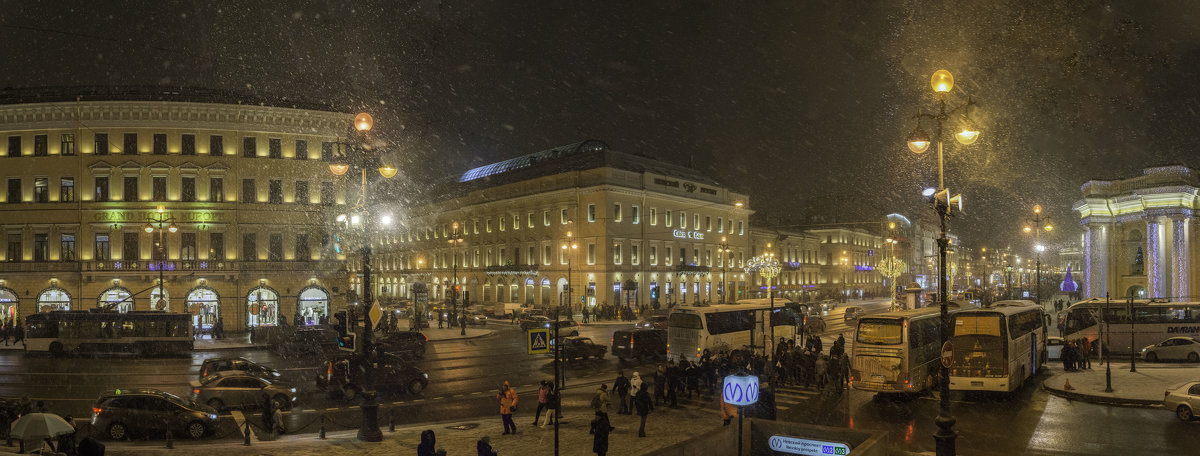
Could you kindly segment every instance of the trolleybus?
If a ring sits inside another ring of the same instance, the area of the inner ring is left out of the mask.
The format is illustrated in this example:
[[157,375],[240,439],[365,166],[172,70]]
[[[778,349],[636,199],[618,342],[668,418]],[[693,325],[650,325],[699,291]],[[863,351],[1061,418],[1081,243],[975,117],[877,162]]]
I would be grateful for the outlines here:
[[27,353],[49,353],[54,355],[96,353],[153,354],[190,352],[193,348],[192,315],[185,313],[172,313],[153,311],[133,311],[125,312],[77,311],[54,311],[30,315],[25,318],[26,329],[25,348]]

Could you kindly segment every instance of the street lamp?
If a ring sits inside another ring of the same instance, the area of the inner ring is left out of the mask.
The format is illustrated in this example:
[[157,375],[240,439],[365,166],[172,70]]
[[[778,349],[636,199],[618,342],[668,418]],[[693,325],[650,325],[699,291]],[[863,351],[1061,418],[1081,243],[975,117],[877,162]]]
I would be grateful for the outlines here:
[[[175,234],[179,229],[174,222],[174,217],[167,216],[162,205],[158,205],[156,213],[150,217],[150,220],[156,224],[159,232],[158,248],[159,260],[156,266],[159,273],[158,288],[157,286],[158,297],[157,301],[151,303],[151,310],[166,310],[167,306],[164,277],[165,261],[167,255],[165,249],[165,230]],[[143,229],[148,233],[153,233],[156,228],[151,223],[147,223]],[[164,224],[170,222],[168,227],[164,230]]]
[[[782,268],[781,264],[776,260],[773,252],[768,251],[749,260],[746,269],[749,271],[755,271],[768,280],[767,287],[769,300],[769,313],[765,323],[770,326],[772,344],[775,340],[774,326],[771,319],[774,312],[773,278],[781,272]],[[771,244],[767,243],[767,248],[771,249]],[[753,339],[751,345],[752,351],[754,344]],[[766,346],[764,343],[764,350]]]
[[[373,119],[368,113],[360,113],[355,117],[353,125],[357,133],[355,142],[345,141],[336,141],[336,150],[329,165],[330,171],[335,175],[340,176],[344,175],[353,168],[360,171],[360,188],[355,205],[350,208],[352,223],[361,222],[362,237],[360,251],[362,259],[363,289],[363,316],[364,321],[361,333],[357,338],[362,343],[357,343],[356,351],[360,356],[369,357],[372,331],[371,311],[375,306],[372,293],[370,255],[371,255],[370,237],[372,220],[368,213],[366,197],[368,169],[374,168],[383,178],[390,178],[396,175],[397,170],[393,163],[384,163],[367,141],[369,132],[373,125]],[[362,415],[362,423],[357,436],[358,440],[370,442],[381,442],[383,437],[378,424],[378,405],[374,394],[366,394],[364,401],[361,405]],[[372,385],[373,363],[368,360],[363,365],[364,384]]]
[[[848,265],[848,258],[844,256],[840,257],[840,263],[842,267],[843,275],[842,281],[843,288],[843,292],[841,298],[842,303],[847,303],[847,287]],[[848,252],[844,251],[841,253],[844,255]]]
[[1045,246],[1040,243],[1040,235],[1041,231],[1050,232],[1055,228],[1042,215],[1042,207],[1039,205],[1034,205],[1034,217],[1024,226],[1023,231],[1026,233],[1033,233],[1035,237],[1036,272],[1035,301],[1041,306],[1041,282],[1040,277],[1041,267],[1040,254],[1045,250]]
[[[451,251],[453,259],[453,279],[451,291],[451,300],[452,310],[449,319],[450,328],[459,324],[458,319],[457,299],[459,292],[459,285],[457,275],[458,246],[463,242],[463,238],[458,221],[452,224],[452,233],[447,236],[448,242],[452,247]],[[465,335],[465,326],[461,326],[460,335]]]
[[[559,338],[559,322],[563,307],[561,302],[559,308],[555,313],[555,321],[553,329],[554,351],[555,390],[559,397],[562,397],[562,390],[565,386],[565,375],[562,375],[561,344]],[[561,249],[567,257],[568,268],[567,273],[567,307],[571,305],[572,284],[571,284],[573,253],[578,247],[574,240],[572,232],[567,231],[565,242],[561,245]],[[561,400],[556,402],[554,430],[554,454],[559,455],[559,423],[561,415]]]
[[[939,96],[937,114],[927,114],[919,112],[916,116],[918,125],[909,135],[907,143],[911,151],[918,154],[925,152],[934,140],[937,144],[938,166],[938,186],[930,199],[940,220],[940,235],[938,240],[939,260],[939,302],[941,321],[941,338],[944,347],[948,341],[951,327],[948,311],[948,291],[946,257],[948,245],[947,226],[952,206],[957,204],[961,212],[961,195],[951,196],[944,182],[944,161],[943,148],[944,126],[953,119],[957,119],[957,131],[954,136],[962,145],[971,145],[981,134],[969,117],[969,109],[975,103],[968,97],[966,102],[949,110],[944,95],[950,92],[954,85],[953,76],[946,70],[939,70],[931,76],[931,88]],[[940,370],[942,379],[940,383],[939,416],[934,420],[939,429],[935,434],[936,454],[940,456],[954,455],[956,434],[953,429],[955,421],[950,412],[948,376],[950,371],[944,365]],[[932,138],[919,126],[922,118],[932,119],[937,124]]]
[[717,249],[722,269],[721,282],[719,287],[720,301],[721,305],[725,303],[725,291],[726,283],[725,279],[727,255],[732,255],[726,236],[722,236],[720,242],[717,246]]

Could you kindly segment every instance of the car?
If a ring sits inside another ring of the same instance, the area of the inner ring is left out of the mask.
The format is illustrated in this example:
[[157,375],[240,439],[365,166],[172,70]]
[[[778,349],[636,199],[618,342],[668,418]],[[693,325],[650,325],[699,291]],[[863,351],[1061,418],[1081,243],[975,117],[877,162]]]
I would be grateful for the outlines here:
[[1171,386],[1164,393],[1163,407],[1167,410],[1172,410],[1180,420],[1185,422],[1192,421],[1196,416],[1195,412],[1200,405],[1200,381],[1193,381]]
[[468,325],[477,326],[486,326],[488,321],[488,317],[482,313],[478,312],[472,312],[466,314],[466,320]]
[[635,325],[639,328],[648,329],[662,329],[664,330],[668,328],[668,317],[664,315],[654,315],[640,321]]
[[816,314],[812,314],[805,319],[804,326],[804,332],[807,334],[819,334],[824,332],[826,328],[826,324],[821,316]]
[[853,306],[845,308],[844,318],[844,322],[857,321],[860,317],[864,315],[864,310],[860,307]]
[[218,357],[216,358],[208,358],[203,361],[199,372],[198,379],[202,379],[225,371],[239,371],[248,373],[265,378],[279,378],[281,375],[277,370],[254,362],[242,357]]
[[[342,397],[348,400],[353,400],[363,391],[374,390],[379,391],[390,390],[403,391],[414,395],[419,394],[428,386],[429,380],[428,374],[401,357],[389,353],[385,353],[377,356],[369,357],[362,355],[354,355],[343,358],[327,360],[323,366],[323,372],[317,376],[317,387],[328,394],[332,398]],[[373,368],[370,379],[364,376],[368,361]]]
[[123,440],[134,434],[158,437],[165,432],[180,433],[196,439],[203,437],[216,429],[218,417],[217,411],[209,406],[186,400],[172,394],[155,389],[145,388],[141,389],[118,389],[102,393],[92,405],[91,426],[113,440]]
[[658,359],[666,360],[667,354],[667,330],[659,329],[640,329],[623,329],[615,331],[611,340],[611,353],[622,361],[629,361],[636,360],[642,362]]
[[558,329],[558,336],[561,337],[578,336],[579,334],[580,324],[573,320],[560,320],[556,321],[549,321],[543,325],[543,327],[549,329],[552,336],[554,335],[556,325]]
[[206,377],[202,380],[191,380],[191,400],[195,402],[205,404],[219,411],[230,409],[260,408],[264,398],[270,398],[275,407],[285,410],[291,409],[297,399],[296,388],[280,381],[264,379],[246,372],[238,371],[226,371]]
[[338,332],[331,328],[298,328],[285,335],[282,341],[271,348],[283,357],[294,357],[319,356],[333,350],[337,347]]
[[1066,344],[1066,342],[1064,338],[1056,336],[1049,336],[1046,341],[1047,349],[1047,360],[1060,360],[1063,349]]
[[1200,341],[1193,337],[1181,336],[1169,338],[1156,344],[1145,347],[1141,351],[1143,359],[1149,362],[1156,362],[1160,360],[1186,360],[1190,362],[1200,362]]
[[827,312],[831,311],[837,307],[837,301],[831,299],[827,299],[820,302],[820,308],[823,312]]
[[562,337],[561,355],[563,360],[582,359],[586,359],[590,357],[597,359],[603,359],[607,351],[607,347],[594,343],[591,338],[575,336],[573,337]]
[[540,315],[528,315],[526,316],[522,316],[519,322],[520,329],[528,331],[526,330],[541,328],[545,327],[551,321],[548,317]]
[[423,333],[414,331],[398,331],[377,337],[373,340],[377,345],[381,346],[385,352],[396,354],[407,359],[423,359],[426,353],[428,341],[428,337]]

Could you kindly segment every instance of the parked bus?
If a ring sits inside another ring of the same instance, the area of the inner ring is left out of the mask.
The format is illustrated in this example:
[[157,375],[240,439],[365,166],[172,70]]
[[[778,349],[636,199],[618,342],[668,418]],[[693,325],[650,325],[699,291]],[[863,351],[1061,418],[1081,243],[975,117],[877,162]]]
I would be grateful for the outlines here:
[[951,340],[953,347],[949,381],[949,387],[953,390],[1012,392],[1035,375],[1044,363],[1046,358],[1047,317],[1042,307],[1030,301],[997,301],[992,306],[960,311],[953,316],[953,332]]
[[[771,338],[771,326],[765,324],[766,315],[771,312],[769,303],[764,299],[751,299],[732,304],[690,307],[676,307],[671,310],[668,323],[668,358],[677,361],[683,359],[697,361],[705,349],[713,353],[751,346],[752,339],[756,349],[773,350],[774,344]],[[799,318],[795,311],[784,306],[785,300],[777,299],[771,321],[776,339],[781,338],[792,339],[796,337]]]
[[113,353],[134,354],[189,353],[193,348],[192,315],[185,313],[171,313],[152,311],[132,311],[124,313],[92,311],[52,311],[27,316],[25,320],[26,329],[25,348],[27,353],[49,353],[55,355],[76,354]]
[[[1134,351],[1140,352],[1141,347],[1160,342],[1173,336],[1200,336],[1200,302],[1169,302],[1157,300],[1112,300],[1106,303],[1104,298],[1096,298],[1072,304],[1066,311],[1063,323],[1062,337],[1069,339],[1086,338],[1100,354],[1100,349],[1109,349],[1114,354],[1128,354]],[[1105,338],[1109,342],[1105,344],[1099,343],[1102,325]]]
[[[851,363],[850,382],[855,389],[880,393],[904,393],[921,392],[931,387],[939,374],[941,338],[940,307],[925,307],[917,309],[877,314],[861,317],[857,322]],[[950,302],[947,311],[952,315],[961,310],[957,303]]]

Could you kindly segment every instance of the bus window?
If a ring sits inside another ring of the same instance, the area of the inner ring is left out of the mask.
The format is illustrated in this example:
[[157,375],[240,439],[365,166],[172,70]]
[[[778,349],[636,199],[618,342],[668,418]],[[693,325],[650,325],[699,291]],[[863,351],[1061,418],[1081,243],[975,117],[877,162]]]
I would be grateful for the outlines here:
[[673,327],[689,329],[702,329],[702,323],[700,318],[697,314],[679,313],[672,313],[669,318],[669,327]]
[[717,312],[706,314],[706,321],[709,333],[715,335],[743,331],[752,331],[755,325],[754,311],[733,311],[731,312]]
[[892,319],[864,319],[859,322],[857,334],[856,338],[856,342],[861,343],[879,345],[894,345],[902,343],[902,337],[903,329],[901,321]]
[[26,319],[27,326],[26,337],[29,338],[52,338],[58,336],[58,330],[57,323],[53,322],[48,322],[40,320]]

